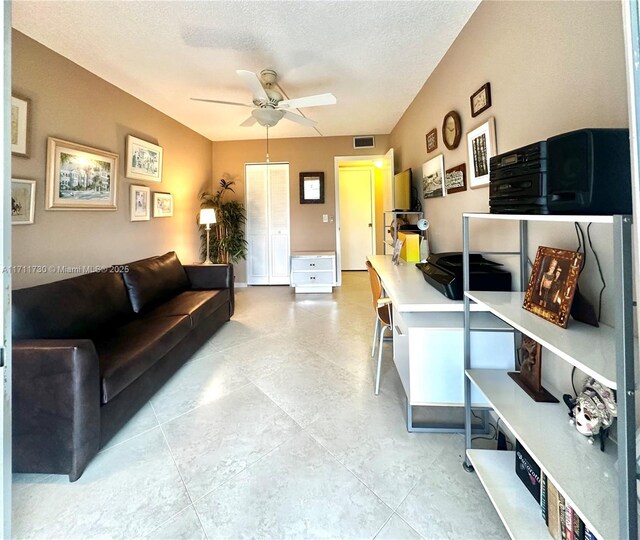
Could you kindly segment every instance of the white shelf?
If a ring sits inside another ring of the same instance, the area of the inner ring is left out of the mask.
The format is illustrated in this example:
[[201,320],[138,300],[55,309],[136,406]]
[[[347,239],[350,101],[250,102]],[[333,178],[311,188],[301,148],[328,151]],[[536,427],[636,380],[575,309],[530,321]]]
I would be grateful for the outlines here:
[[551,538],[547,526],[543,520],[540,507],[516,474],[515,469],[515,452],[511,451],[484,450],[479,449],[468,449],[467,454],[482,484],[511,538],[532,540],[539,539],[547,540]]
[[519,214],[503,214],[481,213],[463,213],[463,217],[479,219],[518,221],[556,222],[561,222],[598,223],[609,224],[613,223],[613,216],[607,215],[547,215],[529,214],[525,215]]
[[564,404],[536,403],[502,370],[475,370],[466,370],[466,375],[484,395],[496,413],[534,459],[587,526],[600,539],[618,539],[618,479],[616,463],[616,446],[609,440],[605,454],[601,452],[598,444],[591,445],[568,421],[567,408]]
[[610,388],[617,389],[616,373],[615,329],[605,325],[596,328],[570,319],[568,328],[564,329],[522,308],[525,293],[519,292],[501,292],[469,291],[465,293],[469,298],[518,330],[532,338],[557,355]]

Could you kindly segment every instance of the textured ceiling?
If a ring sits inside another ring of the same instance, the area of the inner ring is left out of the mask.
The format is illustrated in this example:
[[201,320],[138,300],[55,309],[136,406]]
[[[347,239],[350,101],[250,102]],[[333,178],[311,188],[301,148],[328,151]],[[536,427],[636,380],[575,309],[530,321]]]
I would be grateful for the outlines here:
[[[337,97],[338,105],[304,109],[300,112],[318,122],[317,128],[322,135],[389,134],[477,6],[480,0],[426,1],[165,1],[39,1],[13,0],[13,27],[205,136],[215,141],[262,138],[265,129],[258,125],[247,128],[238,125],[249,116],[251,109],[190,101],[190,96],[251,103],[251,95],[234,71],[239,68],[257,72],[268,67],[278,71],[280,85],[289,98],[331,92]],[[318,136],[316,130],[283,120],[269,132],[273,138]]]

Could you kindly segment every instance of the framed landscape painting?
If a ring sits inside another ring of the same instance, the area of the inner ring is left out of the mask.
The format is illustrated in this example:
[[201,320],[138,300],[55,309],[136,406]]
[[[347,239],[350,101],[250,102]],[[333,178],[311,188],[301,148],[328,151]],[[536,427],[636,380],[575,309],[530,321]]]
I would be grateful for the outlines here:
[[51,137],[47,141],[47,160],[45,206],[47,210],[116,210],[117,175],[119,159],[118,154]]
[[35,206],[35,186],[36,182],[34,180],[12,179],[11,184],[11,217],[12,225],[34,224]]
[[129,178],[139,180],[153,182],[161,182],[162,172],[162,161],[163,149],[159,146],[130,135],[127,135],[127,159],[125,175]]
[[11,100],[11,147],[12,155],[22,157],[29,157],[30,114],[31,100],[17,95],[12,95]]

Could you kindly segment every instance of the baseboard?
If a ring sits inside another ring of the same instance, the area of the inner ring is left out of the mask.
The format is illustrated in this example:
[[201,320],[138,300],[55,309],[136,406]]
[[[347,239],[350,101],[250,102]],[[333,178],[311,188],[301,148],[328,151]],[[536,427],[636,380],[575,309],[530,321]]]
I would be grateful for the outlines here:
[[247,288],[248,286],[246,282],[235,282],[234,285],[235,288]]

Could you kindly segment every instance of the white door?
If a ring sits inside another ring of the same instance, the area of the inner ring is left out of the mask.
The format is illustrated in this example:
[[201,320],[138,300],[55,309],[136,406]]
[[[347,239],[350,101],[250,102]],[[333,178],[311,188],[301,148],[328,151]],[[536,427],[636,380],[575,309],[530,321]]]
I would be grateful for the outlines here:
[[247,283],[251,285],[264,285],[289,284],[290,280],[289,262],[290,250],[289,182],[289,164],[246,164],[245,169],[245,182],[247,217],[247,240],[248,244],[247,269]]
[[365,270],[366,257],[374,252],[373,245],[372,182],[372,174],[370,169],[355,169],[351,170],[346,168],[339,171],[340,244],[341,254],[341,270]]
[[[2,486],[0,496],[2,511],[0,518],[0,529],[3,538],[10,538],[11,492],[11,368],[10,299],[11,284],[9,272],[2,272],[0,279],[2,302],[0,313],[0,345],[4,354],[0,358],[0,416],[2,423],[2,430],[0,436],[0,459],[2,463],[0,473]],[[0,41],[2,49],[3,65],[1,85],[4,105],[0,114],[2,129],[0,133],[0,142],[2,149],[0,159],[3,181],[0,193],[0,203],[2,224],[0,228],[0,257],[4,268],[10,268],[11,261],[10,254],[11,225],[9,207],[11,182],[10,151],[11,87],[10,79],[11,59],[9,41],[11,37],[10,15],[11,11],[11,2],[4,2],[3,8],[0,12],[2,19],[2,37]]]

